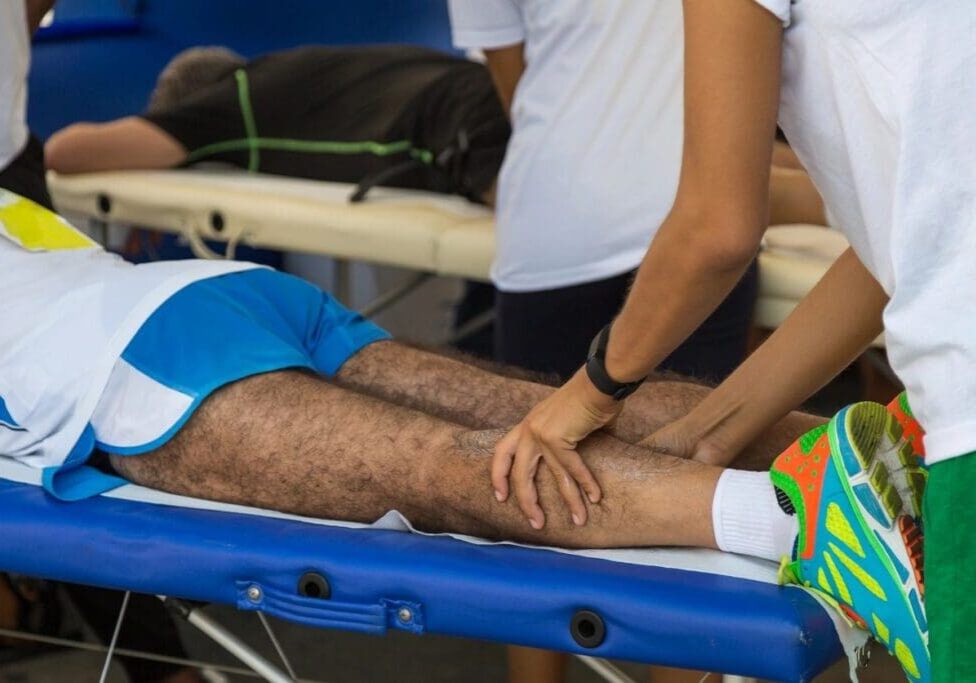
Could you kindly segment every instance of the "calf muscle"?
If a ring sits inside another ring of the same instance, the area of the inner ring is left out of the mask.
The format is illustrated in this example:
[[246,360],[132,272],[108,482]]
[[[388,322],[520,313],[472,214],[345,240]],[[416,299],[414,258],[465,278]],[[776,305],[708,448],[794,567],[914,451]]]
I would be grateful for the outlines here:
[[[492,495],[488,473],[490,455],[501,432],[472,430],[431,416],[332,385],[316,377],[298,372],[280,372],[248,378],[214,393],[170,442],[148,455],[112,458],[119,472],[136,483],[180,494],[324,518],[371,522],[392,508],[400,510],[422,530],[471,534],[485,537],[578,547],[636,546],[681,544],[713,546],[709,509],[720,469],[648,452],[603,434],[588,440],[581,450],[606,491],[605,499],[590,508],[588,525],[576,528],[565,514],[553,514],[543,531],[532,530],[514,503],[498,503]],[[538,479],[542,503],[558,510],[559,495],[550,471],[542,467]]]
[[[389,341],[372,344],[348,360],[336,377],[339,385],[382,400],[437,416],[453,423],[473,429],[487,429],[509,427],[517,423],[538,403],[553,392],[553,387],[506,376],[448,357]],[[654,375],[627,401],[620,417],[607,431],[615,437],[629,443],[636,443],[668,424],[687,414],[710,393],[711,387],[685,379]],[[799,436],[826,420],[795,411],[783,419],[761,439],[750,445],[733,464],[740,469],[767,470],[773,459]]]

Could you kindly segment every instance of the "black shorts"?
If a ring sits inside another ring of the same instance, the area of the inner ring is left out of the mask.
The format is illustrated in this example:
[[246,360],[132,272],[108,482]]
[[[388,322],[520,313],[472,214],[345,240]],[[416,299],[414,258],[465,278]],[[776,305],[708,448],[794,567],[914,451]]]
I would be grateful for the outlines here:
[[[538,372],[553,374],[564,381],[583,365],[592,339],[620,310],[627,296],[635,272],[629,272],[605,280],[557,289],[524,293],[498,292],[496,298],[495,357],[498,361]],[[722,304],[689,338],[661,363],[658,369],[717,383],[728,376],[745,357],[755,303],[758,293],[758,266],[754,261],[741,280]]]

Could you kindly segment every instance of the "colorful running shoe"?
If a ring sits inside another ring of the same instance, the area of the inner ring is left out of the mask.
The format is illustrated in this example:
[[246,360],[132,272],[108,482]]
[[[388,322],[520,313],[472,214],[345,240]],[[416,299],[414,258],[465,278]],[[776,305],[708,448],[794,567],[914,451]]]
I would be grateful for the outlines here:
[[924,479],[901,437],[902,428],[882,404],[860,402],[841,411],[827,424],[805,435],[773,463],[771,475],[781,507],[798,518],[799,532],[791,558],[785,558],[781,578],[786,583],[800,584],[825,596],[855,623],[871,632],[899,660],[910,681],[930,681],[928,630],[923,606],[922,535],[916,522]]

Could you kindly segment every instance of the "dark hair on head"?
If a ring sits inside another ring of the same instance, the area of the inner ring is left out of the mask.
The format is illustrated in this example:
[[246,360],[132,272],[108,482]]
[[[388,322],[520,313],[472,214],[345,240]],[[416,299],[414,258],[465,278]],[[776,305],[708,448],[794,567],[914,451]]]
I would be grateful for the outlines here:
[[147,106],[149,112],[165,110],[173,107],[195,92],[214,83],[247,63],[246,59],[237,53],[227,48],[218,46],[193,47],[178,53],[166,66],[160,74]]

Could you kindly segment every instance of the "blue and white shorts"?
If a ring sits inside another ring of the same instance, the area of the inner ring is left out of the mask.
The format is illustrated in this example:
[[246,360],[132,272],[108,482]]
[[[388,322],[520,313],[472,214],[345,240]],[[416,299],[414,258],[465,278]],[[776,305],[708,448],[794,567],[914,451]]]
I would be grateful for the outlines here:
[[291,368],[305,368],[331,377],[349,358],[370,343],[391,338],[384,330],[341,305],[333,297],[299,278],[271,270],[255,269],[197,281],[174,294],[145,322],[117,362],[84,436],[65,464],[44,483],[59,498],[77,500],[119,486],[121,480],[84,464],[95,449],[118,455],[136,455],[155,450],[172,438],[214,390],[252,375]]

